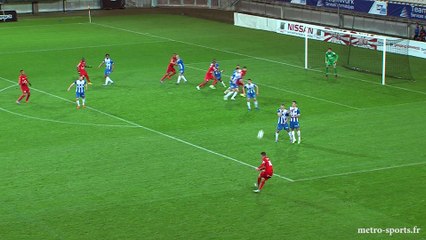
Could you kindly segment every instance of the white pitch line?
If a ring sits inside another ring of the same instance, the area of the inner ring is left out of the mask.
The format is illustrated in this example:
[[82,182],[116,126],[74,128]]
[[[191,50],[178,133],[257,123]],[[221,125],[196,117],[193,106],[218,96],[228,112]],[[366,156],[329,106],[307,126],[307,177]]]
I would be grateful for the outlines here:
[[[113,29],[119,30],[136,34],[156,38],[162,39],[183,44],[213,50],[226,53],[242,56],[253,59],[274,63],[291,67],[310,71],[317,72],[322,72],[321,70],[311,69],[305,69],[304,67],[287,63],[266,58],[254,56],[227,50],[220,49],[199,44],[188,42],[177,40],[171,38],[155,35],[148,33],[144,33],[123,28],[107,25],[96,23],[90,23],[95,25]],[[401,87],[390,85],[384,85],[382,86],[401,90],[419,94],[426,95],[426,92],[419,91]],[[340,76],[359,81],[363,82],[378,85],[382,84],[379,82],[375,82],[369,81],[359,78],[344,75],[340,75]]]
[[4,52],[0,52],[0,55],[13,54],[29,53],[46,52],[58,51],[75,50],[79,49],[98,48],[105,47],[124,46],[146,44],[158,43],[169,42],[167,41],[150,41],[148,42],[139,42],[131,43],[111,44],[97,45],[81,46],[77,47],[61,48],[52,48],[28,50],[18,51]]
[[[155,130],[125,119],[94,108],[92,107],[87,107],[87,108],[109,117],[122,121],[131,125],[157,134],[193,147],[207,152],[221,157],[235,162],[248,167],[255,169],[257,167],[250,164],[244,162],[223,154],[219,153],[203,147],[186,141],[181,139],[162,132]],[[72,103],[72,101],[56,95],[35,88],[31,88],[34,90],[45,94]],[[276,176],[282,179],[286,180],[290,182],[294,182],[294,180],[280,175],[275,173],[274,172],[274,176]],[[9,82],[13,82],[11,80],[1,77],[0,78],[1,79],[2,79]]]
[[[54,24],[41,24],[36,26],[39,27],[48,27],[62,25],[73,25],[82,24],[80,23],[56,23]],[[26,26],[18,25],[20,26],[16,26],[10,27],[12,26],[4,27],[0,28],[0,30],[5,30],[19,28],[19,29],[26,28],[30,28],[34,29],[34,25],[30,25]],[[27,18],[26,20],[28,20]]]
[[[262,83],[263,84],[258,83],[257,84],[261,86],[265,86],[273,89],[290,93],[297,95],[298,95],[313,99],[337,105],[352,109],[357,110],[361,110],[361,108],[359,108],[344,104],[321,98],[316,97],[301,93],[294,91],[284,89]],[[191,68],[197,70],[203,71],[203,69],[195,67],[189,66],[186,67]],[[228,76],[229,78],[229,75],[224,74],[224,76]]]
[[29,119],[34,119],[34,120],[50,122],[55,123],[71,125],[86,126],[105,127],[109,127],[128,128],[135,128],[135,126],[128,125],[102,124],[89,123],[73,122],[62,121],[51,119],[41,118],[27,115],[14,112],[0,107],[0,110],[14,115]]
[[0,92],[2,92],[10,88],[17,86],[17,84],[13,85],[6,87],[2,89],[0,89]]
[[414,166],[422,165],[426,164],[426,162],[419,162],[417,163],[413,163],[400,165],[385,167],[372,169],[366,170],[362,170],[349,172],[333,174],[321,176],[313,177],[299,179],[293,180],[296,182],[308,181],[322,179],[328,178],[332,177],[345,176],[356,174],[360,174],[365,173],[378,171],[392,169],[407,167]]

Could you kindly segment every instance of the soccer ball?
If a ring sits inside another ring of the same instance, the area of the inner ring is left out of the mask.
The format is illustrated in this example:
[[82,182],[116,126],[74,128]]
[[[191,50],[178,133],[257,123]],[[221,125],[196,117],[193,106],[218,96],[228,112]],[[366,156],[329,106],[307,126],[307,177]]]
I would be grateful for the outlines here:
[[263,130],[259,130],[257,136],[258,139],[262,139],[264,134],[264,131]]

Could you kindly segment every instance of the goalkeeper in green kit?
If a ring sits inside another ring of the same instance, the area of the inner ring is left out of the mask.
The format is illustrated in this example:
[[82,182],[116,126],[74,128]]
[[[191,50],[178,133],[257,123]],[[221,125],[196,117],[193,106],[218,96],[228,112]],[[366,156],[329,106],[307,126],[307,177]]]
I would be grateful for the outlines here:
[[326,78],[328,78],[329,71],[329,67],[332,66],[333,66],[334,70],[334,75],[337,79],[337,71],[336,67],[339,56],[334,52],[333,52],[331,48],[328,48],[328,49],[325,54],[325,60],[326,68],[325,75],[326,73]]

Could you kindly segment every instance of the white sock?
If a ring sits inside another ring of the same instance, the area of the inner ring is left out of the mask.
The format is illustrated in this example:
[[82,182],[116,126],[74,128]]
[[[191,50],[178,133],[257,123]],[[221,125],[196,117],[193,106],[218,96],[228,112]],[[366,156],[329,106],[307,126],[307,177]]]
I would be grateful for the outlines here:
[[181,75],[179,75],[177,81],[178,85],[179,84],[181,79]]
[[295,133],[296,132],[292,131],[291,132],[292,136],[291,134],[292,139],[295,139]]
[[222,81],[221,84],[224,86],[222,87],[226,87],[225,83]]
[[108,83],[108,77],[106,77],[105,80],[105,85],[109,84]]
[[80,104],[79,100],[76,100],[77,106],[80,106]]
[[182,76],[181,76],[184,81],[187,82],[187,80],[183,74]]
[[109,82],[113,83],[112,79],[108,76],[107,79],[108,77]]
[[225,96],[225,98],[227,98],[233,94],[233,92],[228,92]]
[[254,104],[255,108],[258,108],[258,104],[257,100],[253,102],[255,103]]
[[250,102],[247,102],[248,109],[251,109],[251,105]]
[[85,105],[85,98],[83,98],[82,101],[82,105]]
[[279,133],[277,131],[275,134],[275,141],[279,141],[278,140]]
[[236,90],[233,94],[232,98],[235,98],[238,93]]
[[299,129],[297,132],[298,138],[299,143],[301,139],[301,133]]
[[289,132],[288,133],[289,137],[292,142],[293,137],[294,138],[291,131]]

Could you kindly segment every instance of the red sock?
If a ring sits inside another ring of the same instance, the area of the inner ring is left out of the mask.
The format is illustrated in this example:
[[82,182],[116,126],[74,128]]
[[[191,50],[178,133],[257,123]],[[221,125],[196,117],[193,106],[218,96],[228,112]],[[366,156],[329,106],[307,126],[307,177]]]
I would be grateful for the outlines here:
[[168,80],[169,79],[174,75],[177,73],[175,71],[173,74],[173,72],[168,76]]
[[165,74],[161,79],[162,82],[168,75],[169,74]]
[[30,93],[28,92],[27,94],[26,101],[27,103],[30,97]]
[[200,84],[197,86],[201,87],[205,86],[207,83],[207,81],[205,81]]
[[265,179],[262,181],[261,182],[258,189],[261,190],[263,187],[266,181]]
[[17,102],[18,100],[19,102],[23,99],[25,95],[23,94],[18,98]]
[[86,73],[85,77],[89,83],[91,82],[89,77]]
[[257,186],[259,187],[261,179],[261,177],[259,175],[257,182]]
[[212,84],[214,87],[217,83],[219,81],[215,79],[213,83]]

